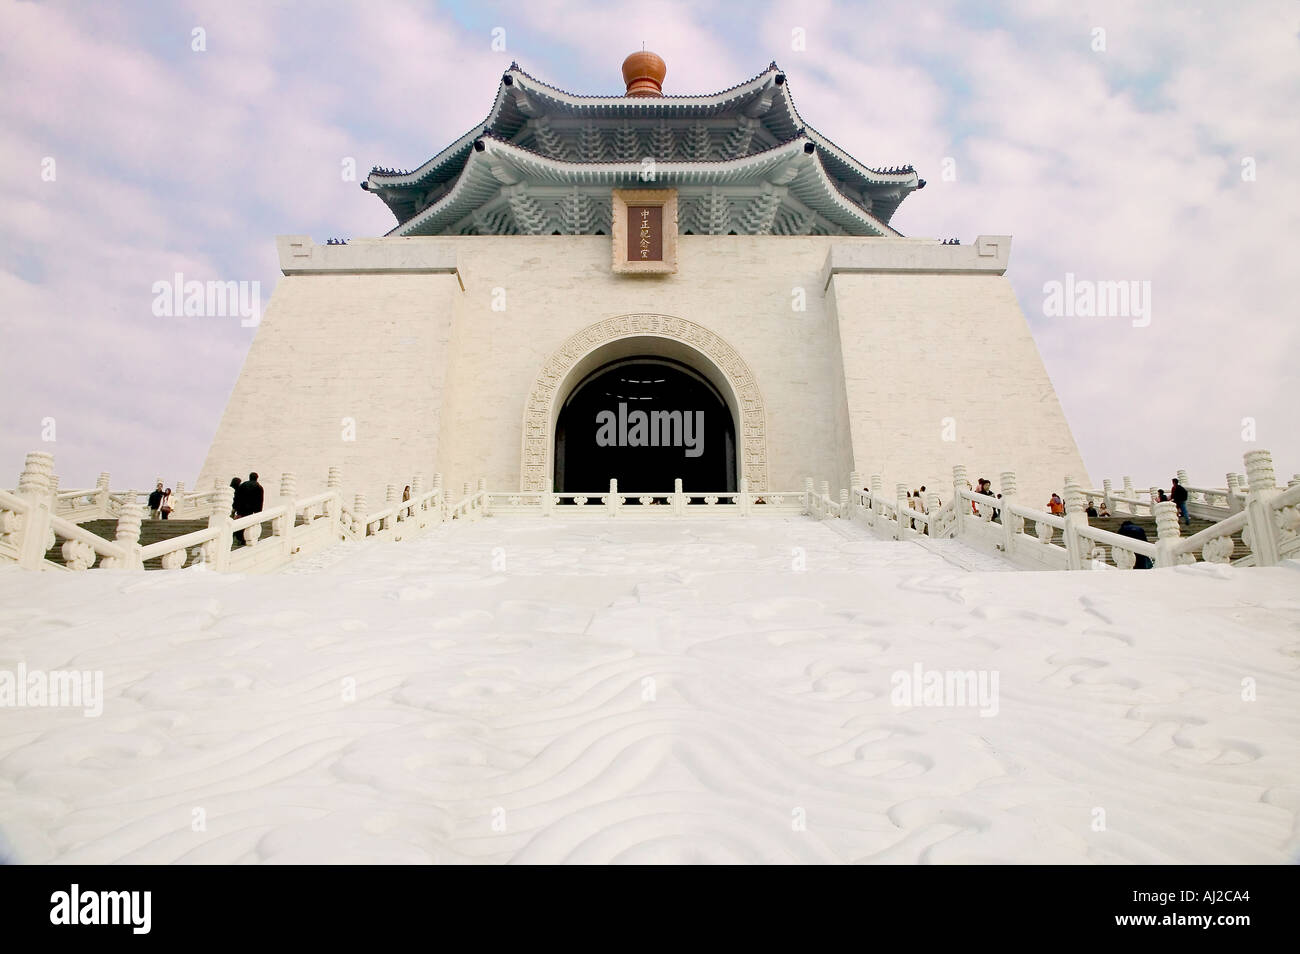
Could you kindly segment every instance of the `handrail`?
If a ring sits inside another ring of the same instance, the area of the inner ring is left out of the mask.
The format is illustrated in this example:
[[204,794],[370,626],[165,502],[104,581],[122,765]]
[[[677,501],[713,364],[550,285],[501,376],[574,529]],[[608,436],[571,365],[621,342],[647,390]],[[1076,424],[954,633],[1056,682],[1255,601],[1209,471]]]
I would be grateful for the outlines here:
[[1175,549],[1177,553],[1191,553],[1202,548],[1205,543],[1223,536],[1231,536],[1246,527],[1248,523],[1248,514],[1242,510],[1187,537],[1181,537]]
[[89,546],[97,555],[120,559],[125,559],[126,551],[123,547],[115,542],[107,540],[71,522],[53,515],[50,520],[50,527],[57,535],[69,540]]
[[1158,549],[1155,543],[1126,536],[1102,528],[1081,524],[1073,529],[1078,535],[1099,543],[1128,550],[1155,560],[1158,555]]
[[204,544],[211,540],[215,540],[224,535],[225,531],[211,527],[198,530],[176,537],[166,539],[141,547],[141,561],[147,561],[178,550],[187,549],[192,546]]

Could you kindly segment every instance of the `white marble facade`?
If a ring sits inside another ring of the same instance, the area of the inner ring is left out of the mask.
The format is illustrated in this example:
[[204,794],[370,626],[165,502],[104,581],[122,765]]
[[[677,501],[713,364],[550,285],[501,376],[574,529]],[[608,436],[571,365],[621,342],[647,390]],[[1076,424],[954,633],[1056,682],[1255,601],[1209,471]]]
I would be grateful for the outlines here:
[[302,489],[324,484],[329,465],[342,465],[345,490],[381,498],[393,475],[441,472],[455,496],[464,483],[485,477],[491,489],[536,489],[550,473],[555,408],[578,379],[605,361],[634,354],[658,354],[684,360],[711,380],[725,396],[735,418],[740,470],[754,489],[800,489],[805,475],[844,488],[851,471],[951,494],[951,465],[965,464],[972,479],[1014,470],[1025,502],[1042,502],[1069,474],[1089,485],[1083,462],[1005,273],[1011,238],[987,235],[966,246],[892,236],[680,235],[675,275],[622,275],[611,270],[608,235],[508,235],[394,236],[323,246],[299,235],[278,240],[283,277],[270,300],[202,470],[200,487],[255,469],[268,478],[293,470]]

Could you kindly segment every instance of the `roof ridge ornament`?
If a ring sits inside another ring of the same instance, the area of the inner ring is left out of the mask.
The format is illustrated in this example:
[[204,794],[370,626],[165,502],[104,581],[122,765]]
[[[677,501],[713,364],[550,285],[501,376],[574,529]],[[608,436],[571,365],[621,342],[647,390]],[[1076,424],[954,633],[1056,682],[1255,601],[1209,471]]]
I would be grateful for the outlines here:
[[665,77],[667,68],[664,60],[655,53],[643,49],[627,56],[623,62],[621,72],[626,85],[625,97],[663,97],[662,84]]

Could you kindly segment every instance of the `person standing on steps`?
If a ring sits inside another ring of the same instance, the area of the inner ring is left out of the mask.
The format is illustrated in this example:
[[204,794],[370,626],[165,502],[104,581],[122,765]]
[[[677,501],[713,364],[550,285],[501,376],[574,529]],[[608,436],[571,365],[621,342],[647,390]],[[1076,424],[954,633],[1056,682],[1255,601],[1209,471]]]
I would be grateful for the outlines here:
[[[235,494],[234,506],[236,519],[259,513],[263,510],[264,489],[258,482],[258,476],[257,472],[251,472],[248,480],[241,484]],[[235,534],[242,544],[243,532]]]
[[148,507],[150,511],[150,519],[160,519],[160,509],[164,495],[163,483],[159,482],[154,491],[148,496]]
[[1177,507],[1180,516],[1180,520],[1186,525],[1190,525],[1190,516],[1187,508],[1188,492],[1180,483],[1177,478],[1173,478],[1170,497]]
[[168,520],[169,516],[173,509],[172,490],[168,487],[164,492],[161,500],[159,509],[162,520]]

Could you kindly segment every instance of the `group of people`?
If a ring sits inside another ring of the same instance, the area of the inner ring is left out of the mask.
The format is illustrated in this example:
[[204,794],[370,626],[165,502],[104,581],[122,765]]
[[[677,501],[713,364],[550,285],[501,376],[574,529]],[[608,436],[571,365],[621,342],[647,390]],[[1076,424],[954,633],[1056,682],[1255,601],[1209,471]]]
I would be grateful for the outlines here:
[[[1190,525],[1190,516],[1187,508],[1188,492],[1180,483],[1179,479],[1173,477],[1170,491],[1158,490],[1156,503],[1172,501],[1176,505],[1180,521],[1186,525]],[[1098,507],[1093,499],[1089,497],[1086,513],[1089,518],[1106,518],[1112,516],[1104,500]],[[1053,492],[1047,506],[1050,513],[1063,516],[1066,512],[1064,502],[1059,494]]]
[[926,488],[924,484],[919,489],[907,493],[908,506],[912,509],[925,514],[929,512],[925,499],[926,495]]
[[[258,482],[258,474],[252,471],[245,482],[236,477],[231,478],[230,486],[234,492],[231,517],[236,519],[258,513],[263,510],[264,488]],[[239,531],[233,534],[233,546],[244,546],[243,532]]]
[[[1112,516],[1104,500],[1098,505],[1094,499],[1090,497],[1087,502],[1085,513],[1089,518],[1108,518]],[[1047,505],[1048,512],[1054,515],[1064,516],[1066,512],[1063,500],[1059,494],[1053,493]]]
[[[264,489],[258,482],[258,475],[254,472],[249,474],[248,480],[242,482],[237,476],[231,479],[230,486],[234,492],[234,501],[231,516],[237,518],[258,513],[263,509]],[[147,503],[151,519],[167,520],[176,507],[171,488],[165,488],[162,482],[158,482],[154,491],[150,493]],[[241,545],[240,534],[236,534],[237,541]]]
[[158,482],[156,488],[148,497],[148,507],[151,519],[158,519],[167,520],[174,508],[171,488],[164,488],[163,482]]

